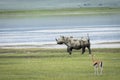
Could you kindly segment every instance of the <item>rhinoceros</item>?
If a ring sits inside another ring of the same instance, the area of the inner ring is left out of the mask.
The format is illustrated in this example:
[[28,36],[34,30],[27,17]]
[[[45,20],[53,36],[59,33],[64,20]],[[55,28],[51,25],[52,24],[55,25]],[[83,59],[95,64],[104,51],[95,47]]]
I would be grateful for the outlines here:
[[60,36],[60,38],[56,39],[57,44],[65,44],[67,47],[67,51],[71,56],[72,52],[72,49],[74,49],[78,50],[82,48],[82,54],[84,54],[86,46],[88,48],[89,52],[90,55],[91,53],[90,45],[90,41],[89,37],[87,38],[81,37],[81,39],[76,39],[72,37]]

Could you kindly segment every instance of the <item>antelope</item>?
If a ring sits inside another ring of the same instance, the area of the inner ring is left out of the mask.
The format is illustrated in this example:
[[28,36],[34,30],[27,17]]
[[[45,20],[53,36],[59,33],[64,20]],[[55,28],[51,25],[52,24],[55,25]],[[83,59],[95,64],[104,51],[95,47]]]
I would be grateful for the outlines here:
[[94,59],[94,55],[92,53],[91,56],[94,69],[94,74],[97,75],[99,74],[99,68],[100,70],[100,75],[102,75],[103,69],[103,62],[100,60],[98,60]]

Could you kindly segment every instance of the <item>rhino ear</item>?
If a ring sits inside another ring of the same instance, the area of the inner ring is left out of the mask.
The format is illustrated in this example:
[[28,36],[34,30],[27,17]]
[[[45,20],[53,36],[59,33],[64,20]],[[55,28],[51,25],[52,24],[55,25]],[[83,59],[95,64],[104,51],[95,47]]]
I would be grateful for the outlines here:
[[62,38],[64,38],[64,36],[59,36]]

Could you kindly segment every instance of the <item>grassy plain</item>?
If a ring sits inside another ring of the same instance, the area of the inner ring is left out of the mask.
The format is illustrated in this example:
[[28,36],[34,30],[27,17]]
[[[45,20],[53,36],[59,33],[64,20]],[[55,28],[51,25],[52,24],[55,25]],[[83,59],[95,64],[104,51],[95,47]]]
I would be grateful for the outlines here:
[[110,8],[104,7],[106,8],[72,8],[58,9],[47,9],[41,10],[43,9],[38,10],[40,9],[36,10],[0,10],[0,18],[27,18],[25,17],[29,18],[27,17],[31,18],[42,17],[57,16],[76,16],[91,15],[104,15],[108,14],[106,15],[113,14],[119,14],[120,12],[120,8]]
[[65,49],[41,49],[37,48],[39,49],[0,49],[0,80],[119,80],[120,78],[120,48],[114,48],[96,49],[92,49],[92,51],[95,55],[95,58],[98,59],[103,60],[104,69],[103,71],[103,75],[94,75],[94,70],[93,68],[91,59],[88,53],[88,50],[83,56],[79,50],[77,51],[74,50],[72,55],[71,56],[67,53]]

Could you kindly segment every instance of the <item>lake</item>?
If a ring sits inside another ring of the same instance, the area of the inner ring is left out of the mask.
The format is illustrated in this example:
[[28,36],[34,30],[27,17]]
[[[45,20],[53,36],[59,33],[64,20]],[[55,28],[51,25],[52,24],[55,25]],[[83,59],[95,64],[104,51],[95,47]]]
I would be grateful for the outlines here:
[[52,44],[56,44],[55,39],[56,37],[57,39],[60,35],[67,36],[72,36],[79,39],[83,36],[87,36],[87,32],[89,34],[91,41],[92,44],[100,43],[105,42],[116,42],[114,41],[120,42],[120,15],[118,14],[113,14],[109,15],[94,15],[88,16],[90,15],[76,16],[50,16],[46,17],[30,18],[4,18],[0,19],[0,45],[1,47],[11,45],[35,45]]

